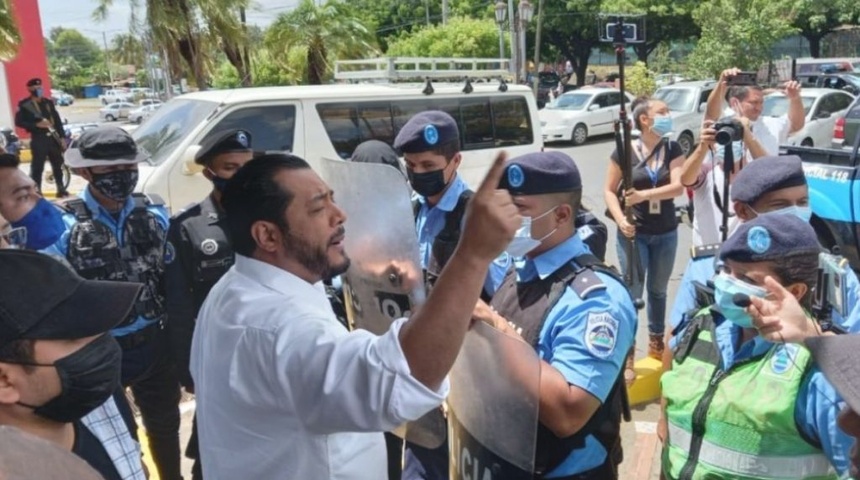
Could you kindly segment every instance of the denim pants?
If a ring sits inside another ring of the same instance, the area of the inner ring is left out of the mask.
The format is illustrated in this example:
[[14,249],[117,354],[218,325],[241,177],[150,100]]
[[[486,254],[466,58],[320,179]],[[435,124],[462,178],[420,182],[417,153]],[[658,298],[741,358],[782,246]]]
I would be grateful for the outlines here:
[[[647,285],[647,313],[649,334],[664,334],[668,283],[674,264],[678,239],[677,230],[673,230],[664,234],[655,235],[639,234],[635,235],[636,250],[638,254],[639,266],[638,275],[634,272],[632,285],[629,285],[634,298],[642,298],[643,287]],[[617,230],[617,252],[622,273],[626,272],[627,262],[625,245],[629,240]]]

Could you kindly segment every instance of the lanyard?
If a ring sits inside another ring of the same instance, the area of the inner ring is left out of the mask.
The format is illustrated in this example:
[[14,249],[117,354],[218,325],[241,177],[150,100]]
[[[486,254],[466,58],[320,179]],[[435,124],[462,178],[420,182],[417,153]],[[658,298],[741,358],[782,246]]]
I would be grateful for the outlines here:
[[[662,141],[657,144],[648,157],[645,157],[641,139],[640,139],[637,146],[640,156],[645,164],[645,168],[651,180],[652,188],[656,188],[658,180],[659,172],[662,166],[664,158],[661,158],[661,152],[663,144]],[[649,160],[653,155],[655,162],[655,167],[653,170],[649,165]]]

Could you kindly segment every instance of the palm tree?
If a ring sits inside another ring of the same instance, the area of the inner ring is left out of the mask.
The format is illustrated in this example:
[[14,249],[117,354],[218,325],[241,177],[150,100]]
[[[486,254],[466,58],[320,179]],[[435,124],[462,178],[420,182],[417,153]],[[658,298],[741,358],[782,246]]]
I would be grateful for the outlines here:
[[18,45],[21,40],[17,25],[11,7],[10,0],[0,0],[0,60],[8,60],[12,58],[16,55]]
[[[322,84],[330,67],[329,57],[340,58],[355,58],[376,53],[373,34],[350,12],[346,4],[341,0],[330,0],[318,7],[313,0],[302,0],[297,8],[291,12],[280,15],[266,33],[266,43],[270,52],[288,52],[292,47],[307,46],[308,83],[314,85]],[[287,56],[282,54],[282,61]]]
[[248,48],[249,43],[247,28],[245,24],[245,12],[250,0],[195,0],[196,4],[200,10],[202,17],[207,25],[210,38],[224,53],[237,72],[243,86],[252,86],[250,58]]
[[145,51],[144,46],[138,36],[130,34],[120,34],[115,36],[112,41],[112,56],[118,63],[126,65],[133,65],[140,67],[145,66]]

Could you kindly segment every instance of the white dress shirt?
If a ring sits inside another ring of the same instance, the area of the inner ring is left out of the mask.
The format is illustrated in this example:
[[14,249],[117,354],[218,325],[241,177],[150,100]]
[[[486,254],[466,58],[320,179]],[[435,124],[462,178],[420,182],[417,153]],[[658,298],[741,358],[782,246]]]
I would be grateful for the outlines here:
[[[788,138],[791,123],[787,114],[777,117],[773,117],[761,115],[751,126],[753,135],[769,157],[779,155],[779,146],[786,143]],[[733,109],[727,108],[723,114],[727,116],[732,116],[736,115]]]
[[381,337],[365,331],[347,332],[334,315],[323,289],[271,265],[237,254],[235,266],[213,287],[198,316],[191,352],[191,372],[196,386],[198,431],[204,475],[208,480],[226,479],[283,480],[379,480],[387,477],[386,450],[382,433],[417,418],[441,404],[448,391],[447,381],[434,393],[412,377],[398,340],[401,318]]

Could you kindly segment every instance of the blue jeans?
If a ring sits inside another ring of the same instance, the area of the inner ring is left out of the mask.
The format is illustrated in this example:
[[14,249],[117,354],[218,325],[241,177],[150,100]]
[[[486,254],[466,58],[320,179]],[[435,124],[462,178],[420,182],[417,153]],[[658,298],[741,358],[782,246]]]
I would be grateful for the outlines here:
[[[637,234],[635,239],[639,260],[638,275],[634,272],[632,285],[629,285],[634,298],[642,298],[643,290],[643,283],[647,283],[647,313],[649,334],[664,334],[668,283],[674,264],[678,240],[677,229],[667,233],[658,235]],[[625,245],[629,240],[617,230],[617,252],[622,273],[626,272],[627,262]]]

